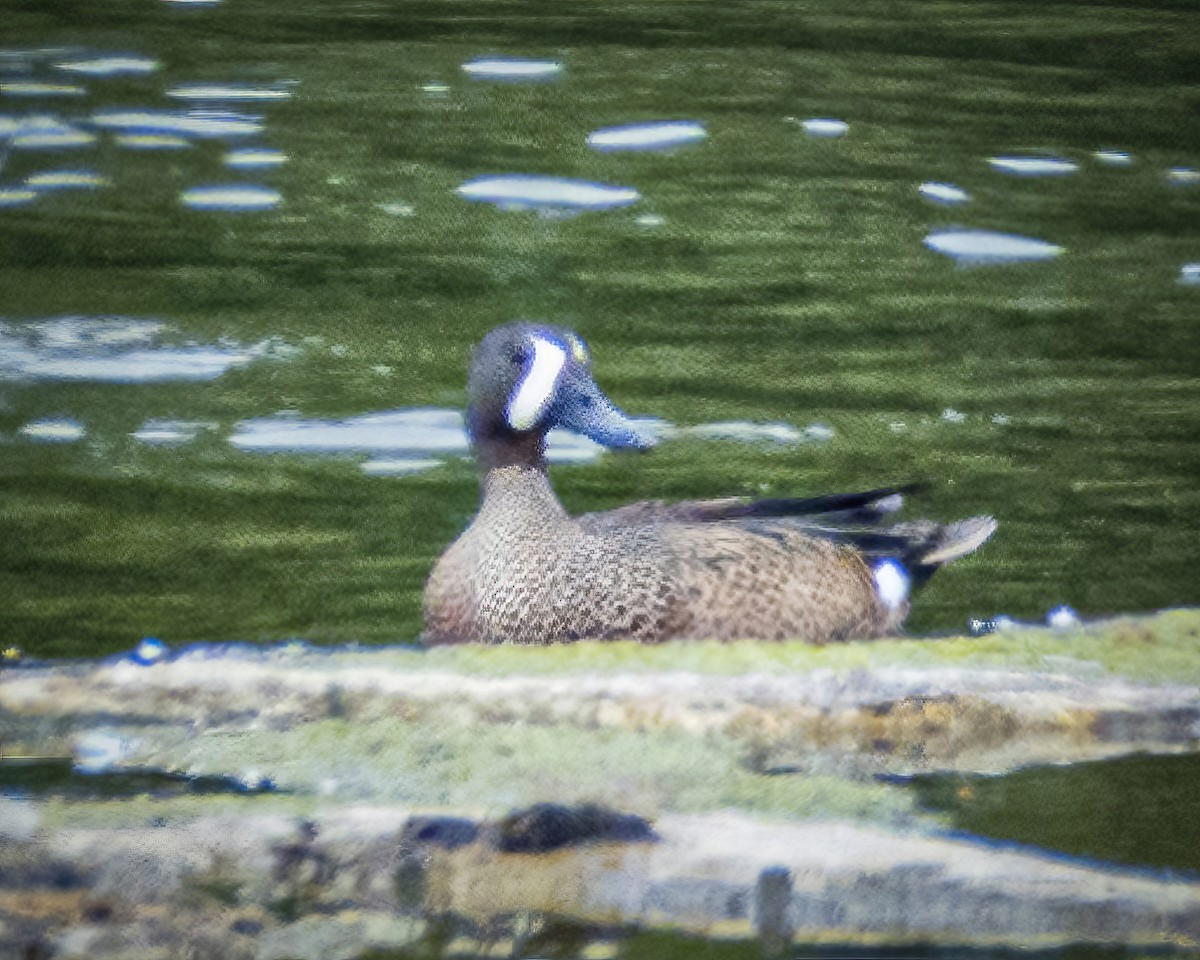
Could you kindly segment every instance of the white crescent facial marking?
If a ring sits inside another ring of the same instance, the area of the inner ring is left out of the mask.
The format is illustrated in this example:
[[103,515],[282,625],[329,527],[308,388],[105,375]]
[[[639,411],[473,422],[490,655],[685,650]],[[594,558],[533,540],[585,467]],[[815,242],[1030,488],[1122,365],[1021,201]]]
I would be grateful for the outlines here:
[[528,369],[512,393],[506,412],[507,423],[515,430],[527,430],[532,428],[544,413],[554,395],[558,377],[566,361],[567,356],[564,347],[555,342],[535,336],[532,340],[533,357]]

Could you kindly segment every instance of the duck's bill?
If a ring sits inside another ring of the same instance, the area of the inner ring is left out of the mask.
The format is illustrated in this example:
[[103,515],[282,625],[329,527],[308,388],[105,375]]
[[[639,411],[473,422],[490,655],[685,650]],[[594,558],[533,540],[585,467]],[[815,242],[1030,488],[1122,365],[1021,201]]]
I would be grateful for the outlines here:
[[557,425],[581,434],[597,443],[612,449],[647,449],[655,445],[656,440],[651,434],[612,403],[589,377],[577,375],[560,384],[553,420]]

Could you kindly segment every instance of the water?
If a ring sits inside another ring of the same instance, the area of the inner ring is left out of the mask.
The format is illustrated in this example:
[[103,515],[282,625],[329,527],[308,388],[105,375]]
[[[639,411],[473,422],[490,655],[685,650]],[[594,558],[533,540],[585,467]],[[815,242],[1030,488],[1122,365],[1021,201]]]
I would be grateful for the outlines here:
[[[485,9],[466,19],[429,3],[357,9],[308,1],[118,3],[66,14],[29,2],[7,9],[0,67],[0,316],[9,327],[66,317],[157,318],[165,330],[153,344],[41,355],[35,362],[115,375],[41,376],[26,366],[0,369],[4,590],[0,634],[35,656],[128,650],[140,638],[402,642],[417,636],[421,585],[435,557],[470,518],[478,488],[458,433],[453,454],[376,448],[332,456],[311,448],[248,449],[229,440],[287,408],[303,423],[348,423],[389,411],[462,411],[468,348],[491,326],[523,316],[571,325],[590,341],[598,381],[623,408],[678,428],[646,456],[599,455],[567,439],[553,479],[570,510],[595,509],[634,499],[741,494],[799,495],[927,480],[911,511],[946,518],[991,512],[1001,523],[993,542],[913,596],[913,630],[962,630],[969,617],[996,610],[1028,622],[1065,603],[1083,618],[1196,602],[1200,392],[1194,266],[1200,254],[1200,148],[1189,99],[1200,38],[1178,27],[1176,3],[1025,8],[1011,31],[975,4],[708,3],[562,9],[536,3],[523,18]],[[922,241],[954,229],[1039,242],[1066,252],[1011,265],[968,250],[969,271]],[[591,132],[661,124],[682,117],[706,138],[675,150],[603,152],[587,146]],[[1067,176],[1010,176],[988,165],[1000,157],[1073,167]],[[541,77],[484,77],[486,61],[555,65]],[[921,184],[954,185],[972,202],[943,209],[937,201]],[[799,122],[836,117],[845,136],[813,140]],[[787,441],[727,442],[712,432],[736,432],[775,431]],[[15,143],[15,136],[61,136],[58,146]],[[1153,72],[1128,51],[1155,50]]]

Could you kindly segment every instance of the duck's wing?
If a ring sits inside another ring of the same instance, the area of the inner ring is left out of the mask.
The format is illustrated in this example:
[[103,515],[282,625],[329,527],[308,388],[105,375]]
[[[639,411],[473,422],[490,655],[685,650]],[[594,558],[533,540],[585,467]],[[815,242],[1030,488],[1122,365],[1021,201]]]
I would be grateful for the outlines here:
[[576,519],[589,533],[603,533],[622,527],[661,523],[687,523],[742,522],[752,526],[759,522],[777,522],[800,528],[858,529],[875,527],[902,507],[904,494],[918,490],[917,484],[848,494],[837,494],[808,498],[754,499],[739,497],[674,502],[642,501],[605,511],[579,515]]

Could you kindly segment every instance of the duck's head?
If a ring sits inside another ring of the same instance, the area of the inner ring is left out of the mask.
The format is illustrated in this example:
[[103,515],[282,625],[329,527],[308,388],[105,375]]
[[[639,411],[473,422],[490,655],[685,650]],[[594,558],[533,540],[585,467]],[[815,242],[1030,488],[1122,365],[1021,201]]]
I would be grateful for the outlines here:
[[468,427],[473,445],[488,467],[511,463],[542,464],[546,433],[555,426],[575,431],[610,449],[646,449],[654,442],[603,394],[592,377],[589,351],[580,336],[563,328],[519,321],[490,330],[474,351],[468,379]]

